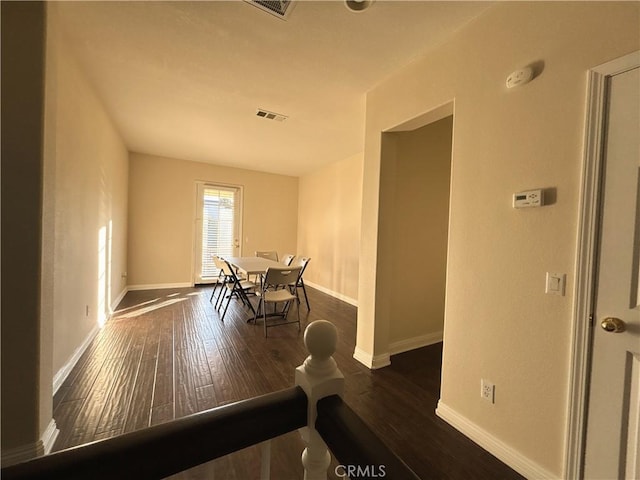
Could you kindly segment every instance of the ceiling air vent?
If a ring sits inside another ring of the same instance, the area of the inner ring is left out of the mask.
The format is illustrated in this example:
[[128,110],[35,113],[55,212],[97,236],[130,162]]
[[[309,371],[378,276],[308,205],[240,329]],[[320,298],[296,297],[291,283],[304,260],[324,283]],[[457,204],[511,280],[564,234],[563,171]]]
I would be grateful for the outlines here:
[[264,110],[259,108],[257,111],[256,115],[259,117],[280,122],[282,122],[288,118],[286,115],[284,115]]
[[292,9],[294,2],[291,0],[245,0],[246,2],[251,4],[277,17],[282,19],[286,19],[290,13]]

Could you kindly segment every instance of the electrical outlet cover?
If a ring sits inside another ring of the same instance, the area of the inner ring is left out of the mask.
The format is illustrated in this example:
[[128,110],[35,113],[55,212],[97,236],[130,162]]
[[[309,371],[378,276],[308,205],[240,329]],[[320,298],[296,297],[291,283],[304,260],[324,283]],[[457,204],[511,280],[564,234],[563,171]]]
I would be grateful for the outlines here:
[[492,403],[495,403],[495,385],[492,383],[482,378],[481,383],[481,398],[485,399]]

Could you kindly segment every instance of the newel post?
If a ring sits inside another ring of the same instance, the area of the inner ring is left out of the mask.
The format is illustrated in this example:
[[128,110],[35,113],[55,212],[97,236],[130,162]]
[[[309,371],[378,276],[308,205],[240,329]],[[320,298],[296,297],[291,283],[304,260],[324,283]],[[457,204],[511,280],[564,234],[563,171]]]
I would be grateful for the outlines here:
[[332,356],[336,349],[337,339],[337,331],[335,326],[327,320],[317,320],[308,325],[304,334],[304,343],[310,354],[301,366],[296,368],[295,377],[295,383],[304,390],[308,398],[308,418],[307,427],[300,429],[301,435],[307,446],[302,455],[302,461],[305,471],[304,480],[327,480],[327,469],[330,465],[331,457],[327,447],[320,435],[315,429],[315,422],[317,414],[316,404],[319,399],[336,394],[342,396],[344,388],[344,378]]

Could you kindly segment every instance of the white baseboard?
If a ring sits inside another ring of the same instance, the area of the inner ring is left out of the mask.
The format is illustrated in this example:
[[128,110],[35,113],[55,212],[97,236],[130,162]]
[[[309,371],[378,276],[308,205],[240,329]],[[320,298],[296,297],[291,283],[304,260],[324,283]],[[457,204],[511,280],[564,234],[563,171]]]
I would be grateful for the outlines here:
[[3,467],[14,465],[18,463],[24,462],[50,453],[52,449],[59,432],[54,419],[51,420],[44,432],[41,439],[36,442],[11,449],[2,451],[1,457],[0,461]]
[[110,308],[110,312],[113,313],[117,308],[119,304],[128,292],[130,287],[126,286],[125,286],[121,293],[118,296],[111,304]]
[[58,390],[74,367],[82,355],[100,331],[100,327],[97,323],[89,334],[78,348],[74,352],[73,354],[67,362],[53,377],[53,394],[55,395]]
[[383,354],[374,356],[356,347],[354,351],[353,357],[358,361],[364,365],[371,369],[377,369],[385,367],[391,364],[390,358],[390,354],[388,353]]
[[544,479],[556,479],[560,477],[556,474],[553,474],[521,453],[497,438],[448,406],[441,401],[439,401],[436,411],[437,415],[466,436],[516,471],[527,478],[539,480]]
[[359,362],[371,369],[378,369],[391,365],[391,355],[397,354],[436,343],[441,342],[443,338],[443,331],[437,332],[396,342],[389,345],[389,352],[373,356],[357,347],[355,348],[353,356]]
[[127,287],[128,291],[147,290],[167,289],[176,288],[186,288],[193,287],[193,283],[187,282],[189,283],[181,283],[159,284],[151,284],[135,285],[131,285]]
[[44,454],[49,454],[51,451],[60,431],[58,430],[54,419],[51,420],[44,433],[41,440],[43,445]]
[[394,355],[441,342],[443,341],[443,331],[441,331],[432,333],[391,343],[389,346],[390,355]]
[[339,293],[317,284],[305,280],[305,285],[311,287],[329,295],[340,300],[357,307],[359,302],[357,300]]
[[6,450],[7,449],[2,450],[0,461],[3,467],[14,465],[18,463],[24,462],[40,456],[44,455],[44,448],[42,440],[38,440],[37,442]]

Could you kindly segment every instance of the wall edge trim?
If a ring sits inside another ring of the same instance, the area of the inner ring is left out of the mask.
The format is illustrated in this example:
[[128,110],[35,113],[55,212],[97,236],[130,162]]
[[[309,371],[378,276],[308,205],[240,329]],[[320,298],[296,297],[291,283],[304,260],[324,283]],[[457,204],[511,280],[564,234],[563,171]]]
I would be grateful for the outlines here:
[[512,447],[502,441],[444,403],[440,400],[436,409],[436,415],[445,421],[487,451],[516,471],[527,478],[544,479],[556,479],[560,477],[556,474],[553,474]]

